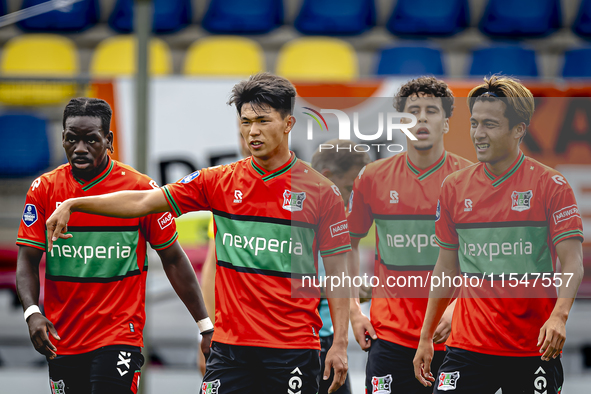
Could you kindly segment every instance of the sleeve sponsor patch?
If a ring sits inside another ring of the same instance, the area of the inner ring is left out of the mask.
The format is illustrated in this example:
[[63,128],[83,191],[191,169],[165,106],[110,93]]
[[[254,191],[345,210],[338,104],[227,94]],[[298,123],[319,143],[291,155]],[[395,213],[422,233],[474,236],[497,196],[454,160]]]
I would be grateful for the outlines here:
[[170,212],[166,212],[165,214],[161,216],[158,220],[159,225],[162,230],[167,227],[171,225],[173,222],[173,218],[171,213]]
[[554,223],[557,224],[560,222],[576,217],[580,217],[579,211],[577,205],[570,205],[572,206],[565,207],[557,211],[553,214]]
[[196,171],[186,176],[179,181],[179,183],[181,183],[185,184],[190,182],[196,178],[200,175],[200,171]]
[[439,199],[437,203],[436,217],[435,221],[438,221],[440,219],[441,215],[441,207]]
[[348,223],[346,219],[342,221],[331,225],[330,228],[331,237],[335,237],[342,234],[348,233]]
[[37,209],[36,209],[35,205],[31,204],[26,204],[24,210],[22,219],[24,223],[27,227],[29,227],[35,223],[38,219]]
[[353,201],[354,191],[351,191],[350,198],[349,196],[348,208],[348,212],[351,213],[352,211],[353,205]]

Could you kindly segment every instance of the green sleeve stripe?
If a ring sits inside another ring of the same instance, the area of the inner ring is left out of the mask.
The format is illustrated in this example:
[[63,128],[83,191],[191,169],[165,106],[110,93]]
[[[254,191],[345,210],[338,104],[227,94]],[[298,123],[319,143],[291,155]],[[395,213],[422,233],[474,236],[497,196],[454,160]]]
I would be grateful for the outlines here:
[[34,247],[40,249],[44,251],[46,250],[46,244],[41,242],[31,240],[22,238],[17,238],[16,244],[19,244]]
[[349,245],[345,245],[340,247],[323,251],[320,252],[321,256],[325,257],[331,255],[340,253],[351,250],[351,246]]
[[165,196],[170,206],[172,207],[176,217],[178,217],[182,215],[182,213],[171,194],[167,186],[164,186],[163,188]]
[[358,233],[350,232],[350,236],[354,238],[363,238],[367,236],[369,231],[368,231],[364,233]]
[[459,244],[454,244],[446,243],[440,240],[436,237],[435,239],[437,244],[441,247],[445,249],[452,250],[458,250],[459,248]]
[[152,245],[152,248],[155,250],[161,250],[166,248],[173,244],[178,238],[178,232],[175,232],[171,239],[164,243],[156,245]]
[[560,234],[554,237],[552,241],[555,245],[560,241],[566,238],[574,236],[578,236],[583,237],[583,232],[579,230],[572,230]]

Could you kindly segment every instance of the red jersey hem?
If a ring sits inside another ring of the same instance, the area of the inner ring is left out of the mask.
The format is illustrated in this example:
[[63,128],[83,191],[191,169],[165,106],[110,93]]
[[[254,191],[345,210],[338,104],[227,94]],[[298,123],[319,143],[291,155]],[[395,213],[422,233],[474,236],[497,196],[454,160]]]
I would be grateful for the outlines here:
[[298,342],[293,344],[289,343],[275,343],[268,341],[233,341],[225,339],[221,339],[217,338],[214,333],[214,337],[212,338],[212,342],[217,342],[229,345],[244,346],[249,346],[266,348],[283,349],[306,349],[321,350],[320,339],[319,339],[309,346],[304,343]]
[[[404,347],[411,348],[416,350],[418,348],[419,340],[418,338],[416,341],[406,341],[401,339],[397,337],[385,338],[387,337],[378,335],[378,339],[390,342]],[[443,344],[434,344],[434,350],[437,351],[445,351],[445,347],[446,345],[445,343]]]
[[[140,340],[135,343],[119,342],[109,343],[103,344],[99,346],[83,347],[76,347],[75,349],[62,351],[58,346],[58,355],[77,355],[79,354],[88,353],[106,346],[126,345],[127,346],[135,346],[143,348],[143,340]],[[59,345],[59,341],[57,344]]]
[[461,349],[477,353],[491,355],[500,356],[523,357],[534,357],[538,356],[541,357],[541,353],[537,351],[515,350],[508,350],[492,349],[480,347],[476,347],[468,344],[461,344],[453,342],[445,344],[448,346]]

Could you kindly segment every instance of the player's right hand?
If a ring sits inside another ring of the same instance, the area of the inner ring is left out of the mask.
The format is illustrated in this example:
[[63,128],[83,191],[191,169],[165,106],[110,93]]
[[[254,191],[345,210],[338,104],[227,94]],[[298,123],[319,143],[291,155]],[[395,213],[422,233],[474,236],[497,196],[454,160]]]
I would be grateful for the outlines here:
[[57,349],[56,348],[49,339],[48,332],[57,340],[61,340],[53,324],[46,317],[39,313],[33,313],[27,320],[31,341],[37,351],[51,359],[55,358]]
[[71,212],[70,205],[67,200],[59,205],[46,222],[47,234],[48,246],[48,250],[52,250],[53,242],[60,238],[67,239],[73,236],[70,234],[65,234],[67,231],[67,224],[69,220]]
[[428,341],[421,339],[418,346],[417,351],[413,360],[414,371],[416,379],[425,387],[430,387],[435,380],[430,370],[431,366],[431,362],[433,358],[434,353],[433,340]]
[[377,336],[373,327],[369,319],[364,314],[360,312],[351,313],[350,318],[353,331],[356,340],[359,344],[362,350],[368,351],[371,346],[371,340],[377,340]]

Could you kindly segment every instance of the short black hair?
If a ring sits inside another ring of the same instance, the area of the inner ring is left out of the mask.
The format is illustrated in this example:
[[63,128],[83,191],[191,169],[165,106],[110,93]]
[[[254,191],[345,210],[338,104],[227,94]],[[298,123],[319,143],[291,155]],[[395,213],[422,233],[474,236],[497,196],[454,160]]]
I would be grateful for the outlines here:
[[65,129],[66,120],[70,117],[86,116],[89,117],[97,117],[101,119],[101,129],[104,135],[109,134],[112,114],[111,108],[107,102],[101,99],[93,98],[82,97],[71,99],[64,109],[63,118],[63,129]]
[[276,110],[280,113],[282,117],[293,114],[294,102],[296,95],[296,90],[293,84],[285,78],[266,72],[262,72],[250,76],[247,80],[244,80],[234,86],[230,98],[227,103],[229,105],[235,104],[239,117],[241,113],[242,106],[247,103],[251,104],[255,110],[267,105]]
[[423,76],[412,80],[411,80],[402,86],[394,98],[394,106],[397,111],[401,113],[404,111],[406,100],[413,95],[418,95],[422,93],[426,95],[430,95],[441,98],[442,104],[446,118],[450,118],[452,115],[454,107],[454,97],[452,92],[444,81],[428,76]]

